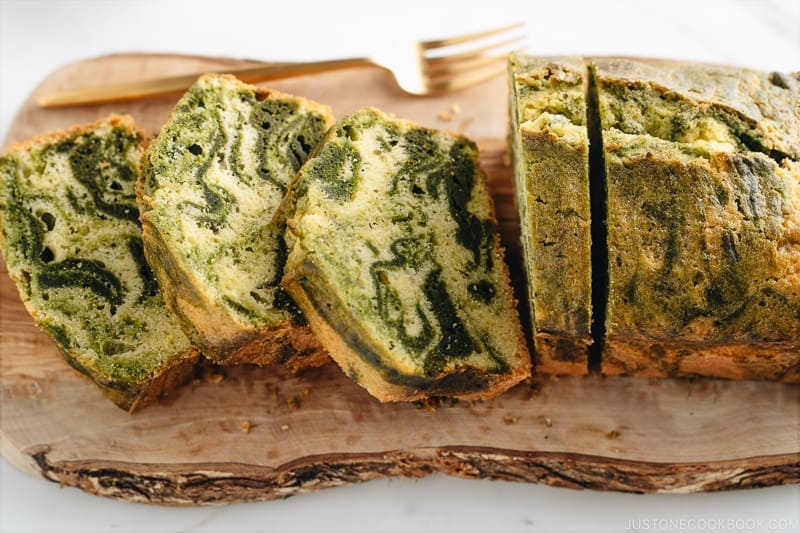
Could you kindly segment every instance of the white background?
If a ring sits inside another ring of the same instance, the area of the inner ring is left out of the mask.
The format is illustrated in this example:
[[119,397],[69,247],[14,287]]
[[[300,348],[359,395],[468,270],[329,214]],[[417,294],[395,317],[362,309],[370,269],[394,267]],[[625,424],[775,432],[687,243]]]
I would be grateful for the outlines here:
[[[299,60],[368,54],[371,44],[401,37],[438,37],[520,20],[528,21],[529,51],[542,54],[578,53],[647,55],[728,63],[769,70],[800,70],[800,1],[734,0],[605,1],[581,2],[575,0],[459,2],[412,1],[374,2],[292,0],[254,3],[221,0],[217,2],[93,1],[0,1],[0,136],[4,137],[19,105],[46,74],[65,62],[113,52],[136,51],[166,51],[279,60]],[[0,463],[0,530],[4,532],[33,531],[415,531],[624,531],[632,526],[652,531],[687,530],[699,525],[707,531],[759,530],[800,531],[800,486],[697,495],[633,495],[557,489],[544,486],[484,481],[470,481],[434,476],[421,480],[382,480],[279,501],[212,508],[161,508],[106,500],[22,474],[3,459]]]

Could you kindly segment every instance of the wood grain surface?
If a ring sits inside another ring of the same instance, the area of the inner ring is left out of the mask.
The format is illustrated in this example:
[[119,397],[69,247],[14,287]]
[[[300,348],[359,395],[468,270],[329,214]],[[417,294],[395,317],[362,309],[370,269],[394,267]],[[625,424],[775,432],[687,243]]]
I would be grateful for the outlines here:
[[[4,269],[0,278],[0,443],[3,455],[21,468],[55,482],[118,499],[177,505],[211,504],[269,499],[386,476],[422,476],[435,471],[459,476],[537,482],[567,487],[640,492],[688,492],[730,489],[800,482],[800,385],[710,380],[681,381],[622,378],[536,378],[489,402],[444,404],[434,408],[403,404],[381,405],[332,365],[293,375],[279,368],[234,367],[205,370],[167,401],[130,415],[111,404],[91,383],[77,376],[59,355],[53,343],[33,325]],[[506,88],[502,77],[470,90],[434,98],[404,96],[383,71],[360,69],[270,83],[271,87],[331,104],[337,117],[369,104],[431,126],[464,132],[478,141],[493,193],[517,295],[524,296],[511,177],[506,161]],[[64,66],[45,79],[16,117],[5,144],[54,129],[95,120],[111,112],[129,113],[148,131],[156,134],[177,98],[53,110],[37,109],[35,99],[41,93],[99,83],[245,66],[246,61],[167,55],[111,55]]]

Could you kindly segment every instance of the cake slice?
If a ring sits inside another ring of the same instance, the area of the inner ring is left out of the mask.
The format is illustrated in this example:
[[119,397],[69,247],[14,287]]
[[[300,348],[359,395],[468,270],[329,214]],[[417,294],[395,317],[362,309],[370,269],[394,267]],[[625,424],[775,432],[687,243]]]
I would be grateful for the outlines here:
[[589,165],[589,140],[586,123],[585,66],[581,57],[551,58],[512,54],[510,61],[510,136],[517,206],[519,214],[530,307],[537,373],[587,374],[591,335],[592,307],[591,223]]
[[319,364],[328,360],[291,299],[279,286],[287,253],[283,236],[285,227],[272,219],[291,178],[333,122],[329,108],[304,99],[247,85],[230,76],[205,75],[185,94],[146,153],[138,193],[144,232],[144,248],[168,304],[179,318],[183,328],[205,356],[221,364],[283,362],[295,367]]
[[114,116],[96,123],[38,137],[11,147],[0,160],[0,244],[10,276],[17,284],[22,301],[39,327],[51,336],[67,360],[74,368],[95,382],[117,405],[131,412],[156,399],[189,376],[198,355],[167,308],[145,260],[134,190],[144,140],[131,118]]
[[410,401],[435,396],[475,399],[491,398],[530,375],[530,360],[523,338],[484,175],[477,162],[477,148],[471,141],[425,128],[367,108],[340,120],[302,169],[292,185],[284,207],[288,221],[289,254],[283,284],[306,315],[313,331],[347,375],[381,401]]
[[602,372],[646,376],[712,376],[739,379],[800,380],[800,112],[800,84],[797,77],[729,68],[665,62],[650,63],[608,59],[597,60],[592,70],[599,97],[608,195],[608,251],[609,292]]

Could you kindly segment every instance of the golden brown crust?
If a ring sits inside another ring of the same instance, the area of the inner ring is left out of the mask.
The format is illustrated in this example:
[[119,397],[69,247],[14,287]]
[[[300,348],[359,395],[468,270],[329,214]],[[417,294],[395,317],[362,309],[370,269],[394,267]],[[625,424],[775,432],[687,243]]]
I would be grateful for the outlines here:
[[251,85],[242,81],[234,76],[230,74],[207,73],[197,79],[199,81],[205,78],[215,78],[222,79],[237,86],[242,91],[253,90],[258,100],[270,99],[292,99],[302,104],[302,106],[323,116],[328,118],[327,127],[333,126],[332,112],[331,107],[303,97],[282,92],[277,90]]
[[727,344],[704,342],[688,342],[640,339],[621,339],[613,337],[608,337],[602,361],[602,372],[606,375],[629,375],[639,377],[686,377],[703,376],[739,380],[752,379],[778,381],[794,383],[800,382],[800,341]]
[[135,400],[130,405],[126,406],[118,404],[128,409],[129,413],[133,412],[152,403],[165,399],[176,389],[191,377],[195,366],[199,359],[200,354],[196,349],[192,349],[185,352],[171,361],[169,366],[152,379]]
[[543,374],[568,375],[584,375],[588,374],[587,352],[592,342],[590,337],[567,337],[541,332],[534,335],[535,355],[535,361],[534,366],[537,372]]
[[3,152],[3,156],[35,149],[46,144],[56,143],[74,136],[92,132],[102,126],[108,125],[121,127],[138,133],[142,139],[146,138],[145,132],[138,128],[133,118],[129,115],[120,115],[113,114],[89,124],[76,125],[68,128],[37,135],[29,139],[17,142],[11,145]]
[[[372,395],[382,402],[399,401],[405,400],[408,393],[404,388],[384,383],[379,374],[370,366],[366,364],[358,353],[353,350],[333,329],[321,316],[301,285],[296,279],[287,274],[283,279],[282,286],[290,295],[301,309],[317,339],[327,348],[332,358],[352,380],[357,375],[359,384],[370,390]],[[380,389],[374,386],[380,384]]]
[[[81,363],[72,353],[56,342],[55,344],[64,358],[76,371],[99,387],[108,398],[119,407],[126,410],[131,414],[140,409],[155,402],[166,398],[190,378],[201,354],[194,348],[190,348],[172,359],[156,373],[144,380],[134,383],[125,383],[105,381]],[[38,326],[38,321],[35,311],[28,307],[28,302],[23,300],[25,306]]]
[[309,327],[289,323],[285,323],[280,326],[252,336],[250,340],[240,343],[238,348],[225,360],[226,364],[249,364],[266,365],[276,363],[284,365],[291,370],[295,372],[305,368],[322,366],[331,361],[327,353],[321,346]]
[[[332,358],[349,377],[368,390],[370,394],[382,402],[405,402],[423,400],[437,395],[435,391],[412,389],[387,382],[380,372],[372,366],[341,337],[319,313],[300,282],[288,274],[283,279],[282,286],[290,294],[306,316],[311,329],[322,344],[327,347]],[[530,366],[519,366],[512,371],[491,382],[485,390],[447,395],[465,400],[486,400],[496,397],[521,381],[530,376]],[[517,328],[519,348],[527,354],[527,348],[521,328]]]

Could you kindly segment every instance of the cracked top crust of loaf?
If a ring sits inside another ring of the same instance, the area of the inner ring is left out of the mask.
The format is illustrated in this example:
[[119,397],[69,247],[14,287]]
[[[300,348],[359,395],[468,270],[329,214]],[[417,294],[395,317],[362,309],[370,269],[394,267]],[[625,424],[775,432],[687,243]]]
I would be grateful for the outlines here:
[[155,280],[145,260],[134,192],[143,138],[130,117],[113,117],[96,123],[42,136],[11,147],[0,159],[0,221],[3,253],[11,277],[16,281],[22,300],[39,327],[51,335],[71,365],[97,383],[114,402],[130,411],[159,396],[171,372],[187,371],[198,356],[160,296]]
[[758,73],[746,70],[659,62],[650,64],[618,60],[596,61],[608,187],[609,268],[610,288],[607,329],[611,337],[660,339],[666,342],[752,343],[755,355],[760,342],[800,341],[800,166],[798,159],[800,96],[797,79],[788,75]]
[[138,191],[144,231],[146,252],[170,307],[178,315],[187,333],[206,356],[220,363],[244,362],[269,363],[292,354],[321,352],[292,301],[279,286],[286,255],[283,224],[273,222],[274,214],[286,191],[288,183],[333,121],[329,108],[304,99],[247,85],[230,76],[203,75],[180,101],[144,157],[141,185]]
[[581,57],[539,57],[513,53],[510,59],[511,149],[513,161],[517,207],[519,212],[536,352],[537,369],[547,372],[578,374],[586,373],[592,314],[591,228],[589,166],[589,142],[586,123],[585,66]]
[[299,304],[316,334],[345,372],[381,401],[415,400],[433,396],[492,398],[529,375],[529,356],[524,343],[484,175],[477,162],[477,147],[469,140],[424,128],[370,108],[341,119],[301,170],[291,188],[284,209],[288,219],[289,256],[283,284]]
[[800,87],[800,73],[765,72],[732,67],[668,61],[635,61],[623,59],[602,58],[594,60],[596,70],[602,79],[605,99],[600,103],[604,129],[614,127],[629,134],[646,134],[663,139],[686,143],[709,143],[709,148],[716,151],[713,143],[726,143],[741,151],[761,152],[779,161],[785,158],[800,161],[800,103],[797,98]]

